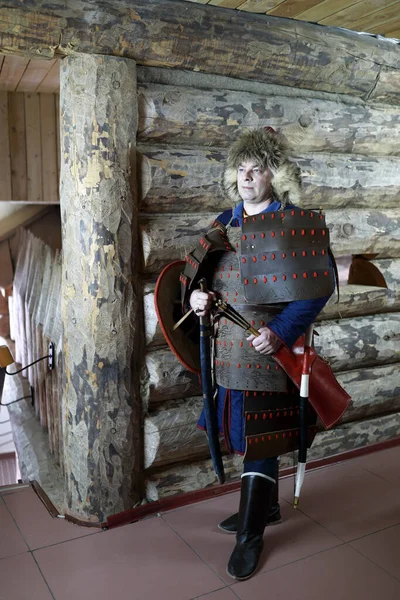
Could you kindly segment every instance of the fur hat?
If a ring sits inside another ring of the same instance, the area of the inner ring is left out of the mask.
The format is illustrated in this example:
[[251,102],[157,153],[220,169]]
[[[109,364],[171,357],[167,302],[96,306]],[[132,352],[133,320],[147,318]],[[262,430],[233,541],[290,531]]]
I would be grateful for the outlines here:
[[269,127],[246,132],[240,136],[238,140],[231,145],[227,156],[223,179],[223,187],[229,198],[236,204],[241,201],[237,185],[237,170],[242,161],[255,160],[261,166],[270,169],[272,174],[271,184],[273,196],[284,206],[289,203],[299,204],[301,188],[300,170],[298,166],[290,162],[288,158],[286,142],[282,136]]

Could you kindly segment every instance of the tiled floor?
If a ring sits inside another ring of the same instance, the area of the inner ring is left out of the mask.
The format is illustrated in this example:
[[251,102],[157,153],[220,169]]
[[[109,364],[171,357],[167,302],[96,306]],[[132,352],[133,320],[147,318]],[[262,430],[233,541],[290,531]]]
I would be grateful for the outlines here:
[[297,512],[291,506],[293,478],[280,480],[283,523],[267,528],[261,565],[256,575],[247,581],[238,583],[226,576],[225,567],[234,543],[234,536],[225,534],[217,528],[217,523],[237,509],[239,492],[212,499],[147,518],[139,522],[107,531],[93,530],[73,525],[61,519],[53,519],[31,488],[23,487],[11,491],[0,488],[0,600],[191,600],[195,598],[206,600],[338,600],[398,600],[400,596],[400,446],[308,473]]

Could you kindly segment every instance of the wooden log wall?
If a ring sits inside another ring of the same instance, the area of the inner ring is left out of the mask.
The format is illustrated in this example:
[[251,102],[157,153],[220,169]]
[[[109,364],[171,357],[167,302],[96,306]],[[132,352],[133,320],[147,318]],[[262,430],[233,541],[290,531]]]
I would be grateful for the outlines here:
[[63,446],[61,429],[60,394],[62,374],[61,355],[62,338],[60,301],[61,271],[61,256],[59,250],[55,251],[26,229],[20,229],[18,233],[18,249],[10,314],[12,338],[15,342],[15,362],[22,366],[32,363],[39,358],[48,354],[50,341],[54,344],[56,368],[51,372],[48,367],[48,360],[42,360],[23,372],[23,375],[28,378],[33,393],[35,413],[43,428],[48,431],[50,453],[54,455],[58,464],[63,468],[62,451]]
[[[215,480],[204,434],[195,428],[202,401],[197,377],[184,369],[166,346],[154,310],[154,287],[157,276],[166,264],[184,257],[217,214],[229,206],[220,185],[226,149],[243,127],[272,126],[286,134],[293,158],[302,170],[304,193],[302,207],[324,209],[331,232],[332,248],[337,256],[366,253],[375,255],[374,263],[385,277],[387,288],[352,286],[342,287],[339,303],[335,294],[318,318],[317,350],[329,360],[339,380],[353,397],[352,406],[332,432],[320,429],[309,457],[319,458],[397,436],[400,430],[399,344],[400,321],[400,142],[396,130],[400,124],[400,109],[396,106],[378,105],[331,94],[320,94],[279,87],[241,83],[239,90],[235,80],[190,73],[174,75],[162,69],[139,69],[139,93],[138,163],[143,253],[144,301],[147,351],[142,378],[142,398],[145,411],[145,466],[148,499],[154,499],[214,484]],[[228,480],[237,477],[241,469],[241,458],[226,456]],[[284,456],[281,465],[289,466],[292,456]]]
[[2,150],[0,161],[0,200],[55,204],[59,204],[59,176],[60,150],[58,141],[59,121],[59,96],[55,94],[33,93],[16,93],[0,91],[0,146]]

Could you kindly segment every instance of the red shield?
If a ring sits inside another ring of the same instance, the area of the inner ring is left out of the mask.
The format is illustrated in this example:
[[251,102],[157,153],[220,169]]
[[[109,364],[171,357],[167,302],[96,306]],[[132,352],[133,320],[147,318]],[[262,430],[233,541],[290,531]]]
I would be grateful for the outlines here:
[[195,373],[200,373],[199,329],[198,324],[198,319],[191,314],[178,328],[174,330],[174,326],[183,316],[181,301],[181,284],[179,278],[185,266],[185,261],[177,261],[165,267],[158,278],[155,290],[155,307],[159,322],[165,338],[172,351],[185,368]]

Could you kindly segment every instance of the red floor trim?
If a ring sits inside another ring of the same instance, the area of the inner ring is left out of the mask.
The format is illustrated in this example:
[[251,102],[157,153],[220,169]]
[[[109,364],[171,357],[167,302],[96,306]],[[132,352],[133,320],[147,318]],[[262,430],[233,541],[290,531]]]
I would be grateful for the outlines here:
[[[109,529],[138,521],[139,520],[159,512],[163,512],[230,493],[240,489],[240,481],[234,481],[234,482],[169,497],[110,516],[102,525],[104,529]],[[395,447],[400,445],[400,436],[393,439],[359,448],[325,458],[311,461],[307,465],[307,470],[315,470],[330,465],[346,461],[360,456]],[[280,478],[290,477],[295,471],[295,467],[289,467],[280,470]]]

